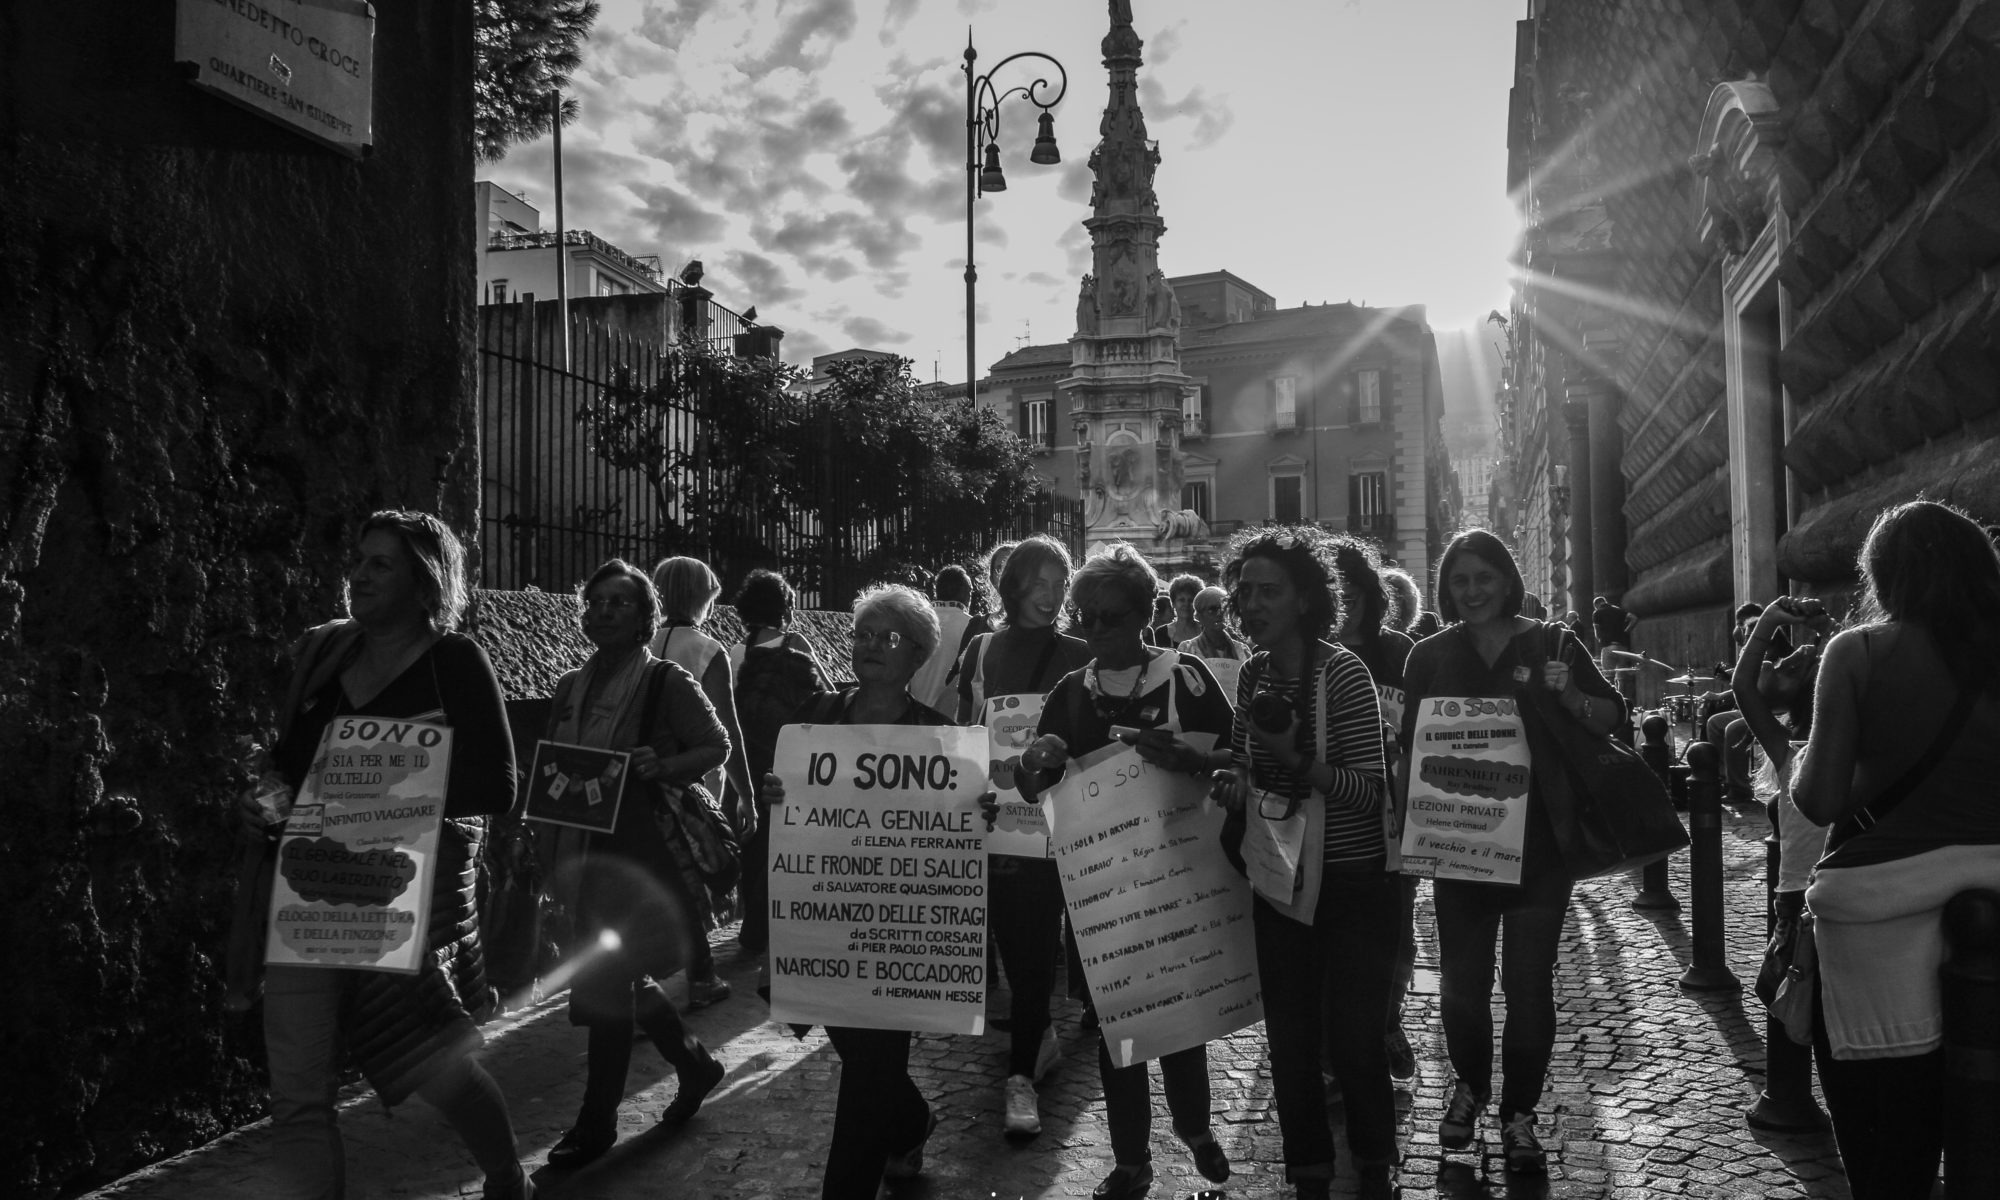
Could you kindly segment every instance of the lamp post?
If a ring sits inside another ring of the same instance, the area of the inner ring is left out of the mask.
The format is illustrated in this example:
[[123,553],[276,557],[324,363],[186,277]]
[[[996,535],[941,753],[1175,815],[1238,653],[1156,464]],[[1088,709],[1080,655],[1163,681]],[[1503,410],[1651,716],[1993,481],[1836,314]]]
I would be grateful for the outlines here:
[[[1067,85],[1066,72],[1059,61],[1041,52],[1021,52],[1003,59],[985,74],[975,74],[976,53],[969,31],[962,69],[967,80],[966,240],[965,307],[968,396],[976,406],[976,272],[974,248],[974,203],[981,194],[1006,190],[997,141],[1001,104],[1018,94],[1040,109],[1038,131],[1029,161],[1047,166],[1061,162],[1055,139],[1051,109],[1063,99]],[[1059,75],[1051,98],[1041,98],[1050,81],[1039,77],[1029,84],[999,91],[991,81],[999,70],[1015,60],[1032,58],[1047,61]],[[984,143],[983,163],[979,150]]]

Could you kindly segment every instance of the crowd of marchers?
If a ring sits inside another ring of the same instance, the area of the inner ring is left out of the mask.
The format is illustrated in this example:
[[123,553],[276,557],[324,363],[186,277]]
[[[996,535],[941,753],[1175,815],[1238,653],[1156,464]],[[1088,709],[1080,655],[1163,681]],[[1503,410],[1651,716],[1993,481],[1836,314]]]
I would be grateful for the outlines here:
[[[1589,615],[1547,621],[1504,542],[1482,529],[1453,537],[1424,588],[1371,543],[1304,525],[1237,534],[1215,581],[1161,574],[1134,545],[1104,544],[1078,564],[1061,542],[1038,535],[936,573],[928,590],[879,584],[854,602],[848,683],[839,687],[791,623],[794,592],[778,573],[753,571],[732,600],[748,632],[729,647],[702,631],[722,589],[706,563],[672,557],[649,571],[614,558],[577,587],[577,620],[595,652],[555,687],[546,739],[623,752],[648,801],[623,805],[609,831],[560,830],[547,876],[566,889],[580,953],[568,982],[568,1013],[585,1038],[583,1101],[546,1166],[574,1171],[613,1146],[636,1029],[676,1068],[679,1084],[661,1122],[685,1124],[726,1074],[661,984],[684,973],[693,1007],[726,997],[706,934],[733,909],[746,954],[768,946],[768,813],[786,797],[772,761],[788,723],[933,726],[983,723],[989,697],[1047,697],[1013,779],[1027,801],[1043,798],[1084,757],[1122,740],[1153,765],[1201,776],[1231,826],[1308,817],[1295,902],[1256,895],[1252,925],[1285,1175],[1299,1200],[1328,1196],[1337,1169],[1329,1102],[1338,1098],[1357,1195],[1394,1196],[1400,1157],[1393,1083],[1415,1071],[1402,1005],[1415,961],[1418,878],[1397,869],[1399,824],[1419,709],[1431,697],[1525,697],[1523,721],[1568,721],[1595,736],[1629,736],[1636,716],[1614,669],[1629,663],[1634,618],[1600,597]],[[1732,796],[1766,796],[1782,847],[1774,955],[1817,957],[1803,1025],[1855,1197],[1925,1196],[1942,1153],[1941,908],[1961,889],[2000,886],[2000,814],[1987,756],[2000,739],[2000,557],[1987,531],[1957,509],[1919,500],[1883,513],[1858,554],[1859,601],[1839,615],[1812,597],[1765,596],[1739,609],[1727,686],[1704,698],[1689,734],[1717,743]],[[386,510],[365,520],[345,587],[345,614],[302,639],[272,746],[257,753],[241,809],[246,846],[267,853],[331,723],[348,715],[442,722],[453,734],[423,967],[406,974],[231,960],[231,999],[262,1008],[275,1130],[273,1195],[339,1199],[345,1170],[334,1099],[341,1066],[355,1063],[387,1105],[417,1094],[446,1117],[484,1172],[487,1198],[532,1196],[502,1091],[480,1063],[476,1019],[485,1006],[475,881],[483,823],[515,805],[516,754],[492,664],[456,627],[468,595],[461,544],[434,516]],[[1429,881],[1441,983],[1440,1032],[1455,1077],[1442,1110],[1423,1115],[1446,1153],[1467,1149],[1491,1124],[1510,1173],[1545,1171],[1537,1120],[1559,1022],[1553,976],[1576,875],[1564,862],[1566,809],[1543,802],[1544,763],[1529,766],[1519,882]],[[1000,1136],[1032,1140],[1042,1129],[1038,1086],[1061,1055],[1050,1012],[1060,980],[1097,1025],[1054,861],[996,854],[988,865],[987,931],[1011,997]],[[907,1031],[835,1026],[825,1031],[841,1062],[822,1196],[872,1200],[884,1180],[919,1175],[940,1108],[911,1080]],[[1127,1200],[1149,1192],[1155,1067],[1172,1132],[1207,1180],[1229,1179],[1231,1147],[1209,1120],[1219,1106],[1203,1045],[1122,1066],[1099,1038],[1096,1057],[1114,1158],[1092,1195]],[[719,887],[704,828],[740,842],[740,876]],[[246,871],[238,924],[263,928],[255,871]]]

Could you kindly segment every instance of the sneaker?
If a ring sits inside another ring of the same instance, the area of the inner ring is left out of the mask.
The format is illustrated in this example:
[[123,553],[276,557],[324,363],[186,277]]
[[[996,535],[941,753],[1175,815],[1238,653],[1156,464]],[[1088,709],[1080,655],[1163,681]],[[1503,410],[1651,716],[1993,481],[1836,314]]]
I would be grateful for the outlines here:
[[1038,1098],[1033,1081],[1028,1076],[1014,1075],[1007,1078],[1004,1085],[1005,1129],[1007,1136],[1023,1138],[1037,1136],[1041,1131]]
[[1387,1056],[1391,1078],[1398,1080],[1409,1080],[1416,1074],[1416,1064],[1413,1049],[1402,1028],[1398,1025],[1391,1028],[1387,1036]]
[[1507,1171],[1515,1174],[1546,1175],[1546,1153],[1534,1133],[1535,1113],[1529,1111],[1517,1114],[1502,1121],[1501,1140]]
[[885,1163],[883,1174],[886,1179],[909,1179],[922,1175],[925,1145],[940,1121],[934,1107],[928,1114],[924,1135],[913,1148],[902,1153],[890,1155]]
[[1463,1082],[1459,1080],[1438,1128],[1437,1135],[1440,1146],[1447,1150],[1463,1150],[1471,1144],[1475,1130],[1490,1100],[1490,1093],[1476,1092]]
[[718,976],[713,976],[705,980],[690,980],[688,987],[688,1010],[693,1011],[719,1003],[729,998],[732,991],[731,984]]
[[1061,1060],[1061,1048],[1053,1024],[1045,1030],[1038,1050],[1033,1079],[1037,1082],[1043,1081]]

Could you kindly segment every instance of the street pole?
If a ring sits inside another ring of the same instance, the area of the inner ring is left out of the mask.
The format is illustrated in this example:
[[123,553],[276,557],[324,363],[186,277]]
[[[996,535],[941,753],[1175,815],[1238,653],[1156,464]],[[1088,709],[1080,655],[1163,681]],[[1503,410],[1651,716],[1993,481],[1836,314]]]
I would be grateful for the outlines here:
[[[977,54],[969,27],[962,71],[967,79],[966,134],[966,204],[965,327],[967,395],[976,407],[977,393],[976,354],[976,319],[975,202],[983,192],[1004,190],[997,145],[1001,102],[1018,94],[1041,110],[1039,132],[1029,161],[1047,166],[1061,161],[1054,138],[1050,110],[1063,99],[1067,85],[1066,72],[1059,61],[1048,55],[1030,51],[1007,56],[984,74],[975,73]],[[1045,78],[1037,78],[1030,84],[998,92],[993,85],[994,74],[1011,62],[1026,58],[1043,59],[1054,67],[1059,77],[1054,96],[1044,101],[1039,93],[1050,84]],[[982,177],[980,141],[988,143],[985,171],[992,173],[990,181]]]
[[557,291],[559,314],[560,364],[565,373],[570,369],[570,328],[568,304],[567,255],[564,217],[563,158],[561,133],[562,99],[559,90],[551,93],[554,164],[554,195],[555,199]]

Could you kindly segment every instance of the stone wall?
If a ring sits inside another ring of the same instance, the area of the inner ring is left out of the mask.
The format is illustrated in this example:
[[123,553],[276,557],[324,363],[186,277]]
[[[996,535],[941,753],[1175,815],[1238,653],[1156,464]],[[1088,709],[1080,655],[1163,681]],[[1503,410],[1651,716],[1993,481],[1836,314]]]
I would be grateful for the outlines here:
[[7,6],[0,18],[0,429],[0,761],[7,765],[0,842],[9,979],[0,1035],[9,1055],[0,1097],[0,1194],[37,1198],[98,1183],[261,1115],[258,1031],[224,1020],[217,969],[232,889],[234,739],[269,727],[289,641],[332,611],[358,519],[385,505],[430,508],[470,536],[475,516],[470,4],[377,4],[372,157],[354,161],[191,87],[173,61],[175,5],[72,0]]
[[[2000,0],[1933,0],[1878,5],[1845,0],[1549,0],[1523,28],[1510,144],[1523,180],[1544,190],[1549,222],[1528,231],[1529,271],[1562,274],[1561,254],[1535,261],[1538,249],[1560,250],[1577,213],[1591,219],[1594,282],[1563,320],[1562,341],[1586,348],[1569,367],[1605,375],[1620,396],[1615,432],[1621,445],[1628,607],[1661,627],[1661,643],[1701,642],[1689,625],[1745,599],[1732,564],[1749,517],[1732,508],[1731,477],[1764,468],[1731,459],[1731,370],[1753,376],[1770,360],[1787,408],[1776,431],[1779,496],[1792,489],[1769,571],[1796,589],[1844,599],[1853,583],[1855,554],[1873,518],[1887,506],[1922,494],[1958,503],[1989,522],[2000,513],[2000,97]],[[1724,347],[1726,281],[1759,253],[1759,235],[1776,238],[1776,281],[1783,291],[1781,350],[1744,352],[1748,367],[1732,367]],[[1768,88],[1774,106],[1754,123],[1759,158],[1700,154],[1705,115],[1719,83]],[[1717,621],[1705,638],[1720,644],[1727,624]]]

